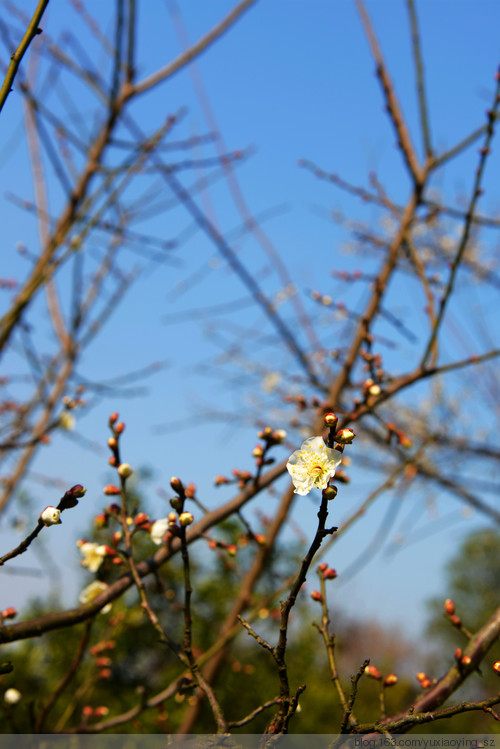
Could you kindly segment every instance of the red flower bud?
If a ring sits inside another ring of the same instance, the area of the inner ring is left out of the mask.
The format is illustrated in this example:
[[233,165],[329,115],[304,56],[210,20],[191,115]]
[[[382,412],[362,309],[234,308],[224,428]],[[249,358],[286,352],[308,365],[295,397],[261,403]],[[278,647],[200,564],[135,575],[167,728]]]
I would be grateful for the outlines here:
[[323,597],[321,593],[319,591],[315,590],[310,594],[311,599],[318,602],[323,602]]
[[125,430],[125,423],[121,422],[120,422],[116,424],[115,429],[115,433],[119,435]]
[[121,492],[119,488],[114,485],[110,484],[109,484],[104,487],[104,494],[108,496],[119,495],[120,495]]
[[374,666],[370,665],[365,668],[365,674],[376,680],[380,680],[382,677],[380,671]]
[[391,673],[385,677],[383,683],[385,687],[390,687],[396,685],[398,682],[398,678],[395,674]]
[[324,420],[325,425],[331,428],[335,429],[337,425],[338,421],[338,418],[334,413],[330,412],[326,414],[325,413]]
[[115,412],[111,414],[109,418],[109,422],[110,426],[114,425],[117,421],[119,417],[119,413]]
[[449,599],[446,599],[444,603],[444,607],[445,613],[449,615],[453,615],[455,612],[455,606],[453,600],[448,598]]

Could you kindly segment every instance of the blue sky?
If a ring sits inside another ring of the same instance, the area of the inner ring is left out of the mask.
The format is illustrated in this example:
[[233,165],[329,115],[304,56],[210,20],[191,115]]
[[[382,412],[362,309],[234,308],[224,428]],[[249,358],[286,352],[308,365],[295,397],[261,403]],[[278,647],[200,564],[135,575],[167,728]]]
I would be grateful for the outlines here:
[[[403,204],[409,187],[374,73],[374,65],[353,3],[322,0],[261,0],[196,62],[228,150],[252,148],[252,155],[238,167],[238,177],[253,214],[279,208],[265,226],[304,298],[312,288],[332,293],[331,269],[359,268],[360,260],[344,252],[349,233],[329,220],[332,209],[358,220],[377,221],[378,213],[298,167],[298,159],[308,159],[356,184],[367,186],[370,169]],[[197,232],[175,254],[181,267],[143,265],[139,280],[84,358],[79,373],[98,382],[161,360],[169,365],[147,380],[148,392],[139,398],[112,397],[77,417],[75,435],[105,446],[107,414],[117,410],[127,424],[122,456],[134,466],[153,467],[153,479],[147,486],[150,504],[162,515],[166,506],[156,493],[174,474],[197,483],[201,500],[211,507],[230,496],[229,491],[213,489],[212,478],[235,467],[250,468],[256,429],[246,426],[196,423],[208,408],[225,413],[246,410],[261,393],[234,391],[227,382],[207,377],[208,363],[223,367],[208,333],[226,337],[228,330],[190,322],[186,312],[245,296],[244,289],[219,260],[206,238]],[[433,140],[437,150],[445,149],[484,123],[484,111],[490,104],[494,73],[498,63],[500,6],[489,0],[417,0],[426,71]],[[459,504],[448,504],[440,515],[450,519],[433,524],[431,515],[422,519],[442,531],[389,557],[379,553],[347,587],[338,586],[333,603],[343,609],[415,629],[424,623],[424,598],[443,591],[441,569],[465,532],[483,520],[465,517]],[[49,529],[52,557],[76,574],[80,565],[73,542],[87,531],[89,519],[103,507],[102,487],[112,476],[106,464],[107,454],[81,450],[74,440],[62,434],[37,456],[27,487],[37,512],[55,501],[54,490],[42,484],[36,475],[56,476],[68,484],[83,483],[89,491],[77,511],[65,514],[63,526]],[[4,267],[1,276],[23,278],[27,263],[15,252],[16,242],[37,249],[36,223],[8,199],[8,193],[30,198],[32,191],[19,94],[13,93],[0,117]],[[418,148],[416,96],[405,2],[397,0],[371,0],[367,5]],[[209,130],[186,68],[165,85],[134,103],[130,111],[153,130],[167,115],[187,107],[174,137],[188,137]],[[172,27],[167,2],[140,3],[138,41],[139,79],[180,53],[180,43]],[[341,572],[371,540],[389,505],[389,496],[334,547],[327,561]],[[190,40],[195,41],[235,5],[231,2],[194,2],[179,3]],[[451,199],[469,188],[478,150],[473,146],[435,184]],[[334,508],[334,523],[343,520],[372,484],[369,476],[356,468],[356,444],[349,450],[354,462],[351,485],[340,492]],[[213,185],[209,194],[217,224],[227,233],[242,223],[224,182]],[[237,247],[270,295],[280,288],[256,242],[244,236]],[[44,588],[45,580],[17,577],[0,579],[0,605],[20,605],[26,595]],[[188,224],[182,211],[136,223],[134,229],[164,238],[174,236]],[[68,4],[50,5],[44,29],[54,38],[76,19]],[[486,212],[500,209],[496,186],[499,158],[490,162],[482,208]],[[293,518],[307,534],[314,531],[315,506],[308,498],[298,500]],[[88,2],[105,31],[110,29],[111,3]],[[50,331],[41,299],[35,337],[49,346]],[[263,325],[260,313],[232,315],[230,324]],[[271,370],[287,363],[285,358],[266,349],[262,363]],[[395,314],[405,314],[412,305],[403,291],[394,307]],[[78,99],[89,118],[81,127],[90,130],[95,102]],[[1,548],[11,545],[12,531],[6,521],[0,529]],[[14,351],[3,363],[4,374],[22,366]],[[397,350],[403,370],[411,359],[410,345]],[[165,424],[184,423],[188,416],[193,429],[164,430]],[[52,181],[48,187],[53,205],[58,206],[59,187]],[[270,514],[275,500],[263,496],[258,506]],[[214,154],[209,145],[196,151],[195,159]],[[73,581],[64,594],[68,603],[75,601]],[[10,292],[1,291],[0,308],[7,306]],[[126,267],[141,265],[136,257],[126,256]],[[165,314],[179,317],[179,324],[165,324]],[[192,281],[200,266],[206,270],[201,282]],[[422,497],[414,497],[412,513],[418,513]],[[18,566],[35,564],[27,553]],[[280,417],[276,409],[262,420]],[[188,292],[178,294],[188,279]],[[459,351],[449,344],[449,356]]]

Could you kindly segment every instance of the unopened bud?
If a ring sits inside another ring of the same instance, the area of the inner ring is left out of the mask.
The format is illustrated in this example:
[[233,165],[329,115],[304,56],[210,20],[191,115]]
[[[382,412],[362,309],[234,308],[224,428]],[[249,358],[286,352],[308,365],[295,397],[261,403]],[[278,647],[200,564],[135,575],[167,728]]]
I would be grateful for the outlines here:
[[229,544],[226,549],[227,553],[231,556],[236,556],[237,552],[237,546],[233,544]]
[[89,705],[85,705],[82,709],[82,715],[87,718],[91,717],[93,714],[93,707]]
[[9,607],[0,612],[0,619],[9,619],[14,618],[16,617],[18,612],[17,611],[14,607]]
[[60,516],[61,512],[60,510],[51,506],[47,506],[44,510],[40,515],[40,519],[46,527],[57,524],[61,524]]
[[365,669],[364,673],[372,678],[376,680],[380,680],[382,677],[380,671],[374,666],[370,665],[365,668]]
[[118,468],[117,471],[121,478],[128,478],[133,472],[130,465],[127,463],[121,463]]
[[121,491],[119,488],[114,485],[110,484],[109,484],[104,487],[104,494],[108,496],[120,495]]
[[111,414],[109,418],[109,422],[110,426],[114,425],[117,421],[119,417],[119,413],[115,412]]
[[500,661],[496,661],[493,665],[493,670],[500,675]]
[[319,591],[315,590],[310,594],[311,599],[318,602],[323,602],[323,597],[321,593]]
[[100,706],[95,708],[94,713],[95,717],[103,717],[109,714],[109,708],[106,706]]
[[322,493],[323,497],[329,501],[334,500],[337,495],[338,491],[337,487],[333,485],[330,485],[323,489]]
[[449,616],[451,622],[455,627],[460,628],[461,626],[461,621],[460,617],[454,614],[453,614]]
[[326,580],[336,579],[337,578],[337,574],[336,570],[332,568],[327,568],[323,573],[323,578]]
[[396,685],[398,682],[398,677],[393,673],[391,673],[384,678],[383,685],[386,687],[390,687]]
[[256,445],[252,452],[253,457],[258,458],[258,457],[262,457],[264,453],[264,448],[260,445]]
[[193,519],[194,521],[193,515],[189,512],[184,512],[180,514],[179,519],[179,523],[182,527],[186,527],[193,523]]
[[118,443],[115,437],[110,437],[107,443],[110,449],[112,449],[112,450],[116,448]]
[[194,498],[196,493],[196,486],[195,484],[191,482],[185,488],[185,496],[189,498]]
[[416,675],[417,680],[420,682],[427,679],[428,678],[425,672],[418,672]]
[[220,475],[215,477],[214,482],[215,486],[217,486],[229,483],[229,479],[226,477]]
[[460,664],[465,667],[471,666],[470,665],[472,661],[471,657],[467,655],[463,655],[461,659],[460,660]]
[[280,444],[285,440],[287,433],[284,429],[280,429],[275,431],[272,433],[272,442],[276,444]]
[[327,563],[320,563],[318,566],[318,572],[324,572],[328,567]]
[[136,515],[134,519],[134,523],[136,527],[140,525],[142,525],[149,522],[149,517],[146,513],[142,512],[141,512]]
[[105,513],[100,513],[94,517],[94,524],[95,524],[97,528],[102,528],[107,527],[108,521],[108,515]]
[[182,482],[179,478],[175,477],[172,477],[170,481],[170,485],[173,490],[178,493],[182,495],[184,494],[184,488]]
[[335,435],[334,439],[337,443],[346,445],[347,444],[352,444],[353,441],[356,435],[350,428],[346,428],[344,429],[340,429]]
[[125,424],[124,422],[120,422],[116,424],[115,429],[115,433],[119,435],[120,434],[122,434],[125,429]]
[[455,612],[455,607],[454,603],[452,599],[446,599],[444,602],[444,607],[445,613],[449,615],[453,615]]
[[463,652],[461,648],[456,648],[454,652],[454,656],[456,660],[460,660],[462,658],[463,654]]
[[330,412],[324,416],[324,424],[330,428],[335,429],[337,425],[338,421],[338,418],[334,413]]

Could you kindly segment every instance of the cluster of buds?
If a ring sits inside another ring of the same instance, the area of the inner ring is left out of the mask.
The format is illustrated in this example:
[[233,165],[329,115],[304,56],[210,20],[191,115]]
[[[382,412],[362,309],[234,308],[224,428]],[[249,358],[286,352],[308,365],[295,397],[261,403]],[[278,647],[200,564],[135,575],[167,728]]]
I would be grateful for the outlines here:
[[322,563],[318,565],[317,571],[319,576],[325,580],[329,580],[336,579],[338,575],[335,569],[331,568],[330,569],[326,563]]
[[455,607],[454,602],[450,599],[446,599],[444,602],[444,614],[454,626],[460,629],[462,628],[462,623],[461,619],[455,612]]
[[116,647],[116,642],[112,640],[105,640],[107,641],[102,641],[96,644],[89,649],[90,654],[95,657],[94,664],[98,670],[98,677],[104,679],[109,679],[112,674],[111,668],[112,663],[111,658],[107,655],[102,655],[112,650]]
[[369,398],[375,398],[380,395],[381,391],[381,387],[379,383],[375,381],[371,378],[367,378],[363,383],[362,389],[365,400]]
[[387,423],[387,428],[388,432],[387,437],[387,442],[389,443],[394,435],[400,445],[405,448],[410,448],[414,445],[412,441],[406,434],[403,430],[398,428],[392,423]]
[[365,669],[364,673],[371,678],[377,681],[381,682],[383,687],[390,687],[395,686],[398,682],[398,678],[396,674],[392,673],[388,674],[387,676],[383,677],[379,669],[372,665],[368,665]]
[[422,689],[428,689],[435,684],[435,680],[429,678],[425,672],[418,672],[416,675],[417,680],[419,683]]
[[286,437],[286,431],[282,429],[274,430],[268,426],[258,433],[258,438],[264,441],[267,446],[271,446],[279,444],[282,444]]
[[99,706],[94,708],[89,705],[87,705],[82,708],[82,715],[85,720],[87,720],[92,717],[97,718],[101,718],[107,716],[109,713],[109,708],[106,706]]
[[208,543],[209,548],[213,550],[218,549],[224,550],[228,555],[234,557],[238,553],[238,548],[236,544],[228,544],[224,542],[211,539]]
[[238,487],[242,490],[253,478],[252,474],[248,471],[236,469],[232,469],[232,473],[237,481]]

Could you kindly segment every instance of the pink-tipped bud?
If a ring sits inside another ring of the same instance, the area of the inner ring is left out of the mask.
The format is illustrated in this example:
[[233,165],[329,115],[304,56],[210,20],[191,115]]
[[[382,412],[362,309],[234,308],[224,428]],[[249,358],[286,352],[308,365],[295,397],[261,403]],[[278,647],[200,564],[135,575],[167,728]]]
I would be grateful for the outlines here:
[[196,493],[196,486],[195,484],[191,482],[185,488],[185,496],[189,498],[194,498]]
[[256,534],[255,535],[255,541],[260,545],[265,545],[266,541],[266,537],[264,534],[260,534],[258,533]]
[[471,657],[467,655],[463,655],[461,659],[460,660],[460,664],[465,667],[471,666],[470,665],[472,661]]
[[337,443],[345,445],[352,444],[352,443],[356,436],[354,432],[350,428],[341,429],[336,432],[334,439]]
[[104,491],[103,489],[105,495],[110,496],[120,495],[121,491],[119,488],[114,485],[110,484],[109,484],[104,487]]
[[146,513],[142,512],[141,512],[136,515],[134,519],[134,523],[136,527],[143,525],[149,522],[149,517]]
[[456,648],[454,652],[454,656],[457,661],[461,660],[462,656],[463,656],[463,652],[461,648]]
[[427,678],[420,680],[420,685],[422,689],[428,689],[433,685],[433,681],[431,679]]
[[365,668],[365,669],[364,673],[368,676],[376,680],[381,680],[382,676],[380,672],[375,666],[370,665]]
[[215,477],[214,482],[215,486],[219,486],[221,485],[228,484],[230,480],[226,477],[220,475]]
[[109,425],[111,426],[115,424],[118,421],[119,415],[117,412],[114,412],[110,415],[109,420]]
[[108,464],[113,467],[117,467],[118,463],[118,461],[116,457],[115,456],[111,456],[108,460]]
[[125,424],[124,422],[120,422],[116,424],[115,429],[115,433],[119,435],[122,434],[125,429]]
[[460,617],[454,614],[451,614],[449,618],[451,622],[455,627],[460,628],[461,626],[461,621]]
[[330,428],[335,429],[337,425],[338,421],[338,417],[332,412],[330,412],[324,415],[324,424]]
[[318,602],[323,602],[323,597],[321,593],[319,591],[315,590],[310,594],[311,599]]
[[383,685],[386,687],[390,687],[396,685],[398,682],[398,677],[393,673],[391,673],[384,678]]
[[92,706],[88,705],[85,705],[82,709],[82,715],[86,718],[90,718],[93,714],[93,710]]
[[318,566],[318,572],[324,572],[328,567],[327,563],[320,563]]
[[444,607],[445,613],[449,615],[453,615],[455,612],[455,606],[453,600],[448,598],[444,602]]
[[236,545],[232,544],[229,544],[226,549],[227,553],[231,556],[236,556],[238,550]]
[[323,573],[323,577],[325,580],[329,580],[336,579],[338,575],[337,574],[336,570],[332,568],[327,568]]

